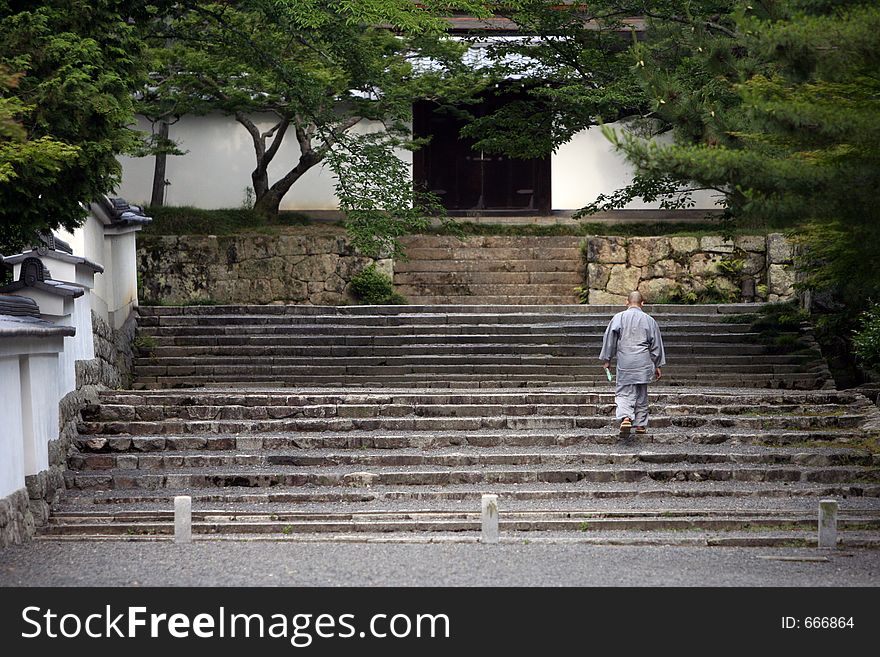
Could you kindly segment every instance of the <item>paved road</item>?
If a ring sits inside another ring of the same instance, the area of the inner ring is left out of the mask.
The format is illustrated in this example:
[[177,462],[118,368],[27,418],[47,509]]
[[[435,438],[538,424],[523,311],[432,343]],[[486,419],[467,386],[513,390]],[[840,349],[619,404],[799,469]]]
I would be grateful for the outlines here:
[[40,542],[0,549],[0,586],[155,586],[159,585],[208,586],[670,586],[880,586],[880,551],[852,550],[831,553],[827,562],[781,561],[762,557],[815,557],[823,554],[814,549],[648,547],[547,544],[506,544],[491,546],[475,544],[368,544],[253,542],[212,542],[181,546],[168,542]]

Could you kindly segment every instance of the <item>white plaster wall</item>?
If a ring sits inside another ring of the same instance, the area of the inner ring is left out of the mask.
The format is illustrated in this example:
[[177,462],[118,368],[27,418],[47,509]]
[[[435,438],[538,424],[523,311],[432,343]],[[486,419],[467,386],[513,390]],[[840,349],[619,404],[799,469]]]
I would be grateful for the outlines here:
[[[254,166],[253,144],[247,131],[231,117],[214,115],[185,117],[170,127],[170,135],[187,153],[183,156],[168,156],[166,178],[172,182],[166,190],[166,205],[189,205],[207,209],[241,207],[244,202],[246,188],[252,185],[250,174]],[[617,153],[597,126],[577,134],[551,156],[551,203],[554,210],[575,210],[595,200],[601,193],[609,194],[629,183],[632,178],[632,168],[621,154]],[[295,184],[282,202],[281,208],[287,210],[332,210],[338,208],[332,172],[317,164]],[[120,158],[123,168],[123,177],[117,193],[132,203],[146,205],[151,197],[154,157],[141,158]],[[294,166],[300,153],[295,138],[290,133],[269,168],[271,182]],[[718,199],[710,192],[696,192],[696,208],[715,208]],[[637,200],[628,205],[626,209],[658,209],[660,204]],[[273,116],[255,116],[261,131],[273,126]],[[379,129],[380,124],[363,122],[354,128],[361,132]],[[137,129],[150,131],[149,122],[140,118]],[[408,151],[400,151],[401,158],[411,164],[413,155]],[[659,140],[664,141],[672,138],[664,135]],[[611,127],[622,128],[618,122]]]
[[23,433],[21,411],[20,377],[19,355],[0,356],[0,499],[25,486],[24,462],[22,437]]
[[[597,199],[600,194],[609,194],[632,182],[633,170],[622,154],[615,152],[613,144],[602,134],[600,127],[593,127],[578,133],[568,142],[562,145],[551,157],[551,201],[553,210],[569,210],[581,208]],[[714,208],[718,199],[711,193],[701,191],[694,194],[697,209]],[[627,204],[626,209],[659,209],[659,202],[647,203],[640,199]],[[670,142],[671,136],[663,135],[657,141]],[[611,123],[610,127],[621,129],[621,123]]]
[[136,231],[132,230],[121,234],[107,235],[109,266],[106,271],[109,285],[107,301],[108,322],[112,328],[117,329],[121,327],[129,316],[133,308],[137,306]]
[[94,342],[90,301],[92,296],[87,289],[83,296],[75,300],[73,314],[68,318],[63,318],[55,323],[66,325],[73,325],[76,329],[75,336],[64,337],[64,349],[59,355],[59,397],[63,397],[68,393],[76,389],[76,383],[75,362],[79,360],[90,360],[95,357]]
[[[218,114],[204,116],[188,116],[169,127],[169,135],[187,153],[182,156],[167,156],[166,179],[172,183],[166,187],[165,205],[192,206],[208,209],[241,207],[245,201],[246,188],[252,187],[251,173],[256,165],[252,139],[246,129],[230,117]],[[335,210],[339,206],[334,191],[334,179],[330,169],[318,164],[297,181],[282,201],[281,210]],[[148,203],[151,197],[154,166],[154,157],[136,158],[122,157],[123,177],[117,193],[130,202],[141,205]],[[270,185],[297,164],[300,151],[292,129],[287,134],[278,153],[269,166]],[[254,115],[253,119],[261,130],[267,130],[275,123],[273,115]],[[381,123],[362,121],[352,130],[360,134],[381,129]],[[137,129],[150,132],[150,123],[141,117]],[[412,156],[409,151],[400,151],[400,157],[411,164]]]
[[32,354],[28,357],[20,357],[22,434],[23,442],[24,470],[25,475],[36,474],[48,468],[48,441],[58,439],[59,423],[58,367],[59,361],[58,354]]
[[[58,236],[70,244],[75,255],[84,257],[106,268],[108,267],[108,258],[105,252],[105,242],[103,224],[93,216],[89,215],[81,226],[72,233],[62,230],[58,231]],[[96,274],[90,302],[92,308],[103,320],[108,321],[108,305],[107,301],[110,297],[109,285],[112,281],[112,272]]]

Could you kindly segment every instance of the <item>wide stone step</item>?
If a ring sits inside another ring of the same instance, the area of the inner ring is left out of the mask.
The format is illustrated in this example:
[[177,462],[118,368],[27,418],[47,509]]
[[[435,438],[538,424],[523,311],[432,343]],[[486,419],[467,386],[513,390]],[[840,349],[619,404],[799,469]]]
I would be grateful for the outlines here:
[[[211,357],[196,358],[173,358],[161,360],[139,359],[137,363],[139,376],[169,376],[250,374],[309,375],[347,374],[363,376],[430,373],[447,374],[498,374],[507,373],[543,375],[548,374],[601,376],[600,362],[594,357],[547,358],[539,356],[510,358],[486,356],[482,357],[426,357],[420,360],[412,358],[377,357],[345,358],[274,357],[262,362],[246,357]],[[780,375],[819,372],[819,368],[810,364],[785,364],[741,362],[724,364],[716,363],[710,368],[707,363],[680,364],[664,367],[664,376],[677,377],[705,374],[712,370],[723,371],[727,375],[735,374]]]
[[[193,534],[279,534],[357,532],[476,532],[480,530],[480,519],[473,514],[426,514],[387,515],[383,516],[350,514],[337,517],[323,515],[315,517],[309,515],[277,518],[255,516],[246,518],[211,515],[194,518],[192,528]],[[672,517],[600,518],[588,515],[561,516],[550,512],[546,516],[509,514],[499,518],[499,530],[507,532],[565,532],[646,531],[659,532],[696,530],[703,531],[748,531],[759,529],[774,531],[808,530],[815,527],[815,518],[798,515],[741,518],[733,517]],[[71,518],[51,523],[40,532],[45,535],[70,535],[97,534],[118,536],[136,534],[171,535],[174,531],[174,521],[166,518],[135,517],[117,518],[104,516],[78,519]],[[838,519],[838,531],[876,531],[880,526],[880,518],[866,514]]]
[[[188,344],[251,344],[376,345],[399,346],[409,344],[429,345],[446,344],[514,343],[533,344],[569,344],[588,345],[592,348],[601,348],[601,337],[565,331],[532,333],[489,333],[467,334],[455,333],[433,334],[415,334],[411,333],[386,335],[381,333],[366,335],[302,335],[292,331],[283,330],[277,333],[254,334],[230,333],[217,333],[205,335],[188,336],[182,335],[158,336],[172,338],[171,344],[183,345]],[[729,332],[703,332],[698,334],[698,343],[731,343],[738,344],[758,339],[758,334]],[[678,342],[686,344],[694,339],[695,334],[670,332],[664,335],[664,340],[674,344]]]
[[232,468],[167,468],[155,474],[129,470],[107,470],[100,473],[69,470],[65,472],[66,487],[83,490],[136,489],[158,490],[164,488],[187,489],[234,486],[239,487],[270,488],[277,486],[347,486],[362,488],[375,485],[392,486],[425,486],[507,484],[599,483],[608,482],[626,483],[643,481],[664,482],[672,486],[679,482],[797,482],[831,484],[880,484],[880,470],[872,467],[846,466],[813,467],[801,466],[753,466],[717,464],[703,467],[686,464],[669,467],[665,465],[642,464],[625,467],[591,467],[571,464],[564,466],[553,465],[460,467],[440,470],[421,468],[396,469],[385,467],[372,467],[370,472],[361,472],[350,466],[316,469],[292,466],[275,466],[269,469],[244,466]]
[[479,248],[483,249],[504,248],[564,247],[579,250],[584,238],[580,236],[567,235],[547,236],[496,235],[478,236],[461,236],[421,234],[402,237],[402,241],[408,248]]
[[433,260],[452,261],[490,260],[495,261],[518,260],[553,261],[559,259],[570,261],[578,259],[580,255],[577,244],[561,247],[547,247],[543,246],[529,247],[523,247],[512,243],[507,247],[484,248],[480,247],[458,246],[450,248],[438,247],[407,247],[407,257],[412,261],[429,261]]
[[576,268],[565,271],[481,271],[477,270],[461,271],[434,271],[394,272],[394,284],[400,288],[412,288],[457,287],[461,286],[478,288],[500,285],[518,285],[521,291],[527,294],[536,286],[536,293],[540,293],[546,285],[563,285],[570,290],[584,283],[584,273]]
[[[79,424],[79,432],[84,435],[99,434],[116,435],[120,434],[143,435],[147,434],[248,433],[311,431],[389,430],[422,431],[470,430],[607,428],[615,423],[613,418],[592,416],[557,416],[414,417],[298,417],[279,419],[241,420],[229,419],[209,420],[181,419],[150,421],[127,420],[109,421],[85,421]],[[756,417],[739,415],[721,416],[673,415],[652,417],[650,421],[653,428],[669,427],[719,429],[735,427],[759,430],[774,429],[801,429],[856,428],[864,422],[865,416],[856,414],[842,414],[829,416],[797,415]]]
[[[620,305],[594,304],[545,305],[535,304],[525,306],[521,304],[512,305],[508,302],[478,306],[471,304],[428,304],[333,306],[300,305],[229,305],[171,306],[140,306],[138,312],[142,316],[266,314],[273,315],[376,315],[431,314],[439,315],[476,314],[488,316],[530,313],[588,315],[611,315],[621,310]],[[680,313],[691,314],[721,315],[754,313],[766,305],[761,303],[735,303],[731,304],[645,304],[645,311],[653,315],[667,315]]]
[[[186,365],[144,365],[138,369],[139,377],[162,376],[197,376],[216,375],[218,381],[230,376],[241,376],[245,379],[252,375],[290,377],[293,381],[309,377],[324,377],[336,375],[350,375],[354,377],[384,377],[427,374],[438,375],[443,380],[452,381],[455,377],[465,375],[504,375],[529,376],[540,381],[556,376],[565,377],[573,383],[588,377],[597,384],[605,375],[596,357],[579,359],[534,359],[524,362],[480,363],[468,358],[452,364],[426,362],[421,364],[400,364],[393,361],[384,363],[379,359],[361,364],[350,364],[344,359],[317,361],[295,358],[268,359],[264,362],[246,362],[234,364],[208,359],[201,363]],[[736,378],[744,374],[754,375],[756,379],[778,375],[805,375],[819,371],[803,365],[776,365],[763,363],[759,365],[739,364],[709,369],[705,366],[682,364],[663,367],[667,383],[671,378],[702,377]]]
[[[615,408],[614,403],[498,404],[457,404],[349,403],[270,405],[223,403],[223,399],[215,399],[213,404],[159,405],[146,402],[138,405],[106,403],[99,406],[88,406],[82,410],[83,419],[94,421],[186,419],[202,420],[217,419],[278,419],[298,417],[350,417],[354,418],[423,416],[429,417],[568,416],[612,416]],[[701,416],[716,415],[779,416],[783,415],[820,416],[841,416],[846,411],[837,405],[752,405],[740,403],[730,403],[725,405],[650,405],[649,412],[653,415],[670,415]]]
[[410,510],[434,506],[441,508],[453,504],[478,508],[482,494],[498,494],[502,509],[509,504],[532,506],[550,504],[563,506],[587,503],[593,508],[625,502],[628,508],[634,504],[648,505],[655,509],[675,505],[700,506],[725,504],[737,508],[757,506],[779,508],[781,499],[813,507],[819,498],[829,497],[847,500],[847,504],[868,504],[874,509],[880,502],[880,484],[835,485],[798,482],[775,483],[700,482],[680,481],[671,487],[654,482],[594,483],[588,486],[578,483],[494,485],[490,487],[455,485],[432,489],[421,487],[408,489],[380,486],[358,489],[347,487],[275,487],[271,488],[231,487],[178,491],[165,489],[149,490],[138,489],[87,491],[68,489],[61,506],[78,511],[89,509],[173,508],[174,497],[179,494],[191,495],[195,508],[222,506],[228,511],[257,509],[264,513],[267,503],[279,510],[304,507],[338,510],[338,505],[379,505],[381,509],[400,508]]
[[868,452],[848,450],[818,452],[766,450],[758,452],[655,451],[648,452],[568,451],[516,451],[480,450],[466,453],[441,449],[426,453],[401,450],[334,452],[301,449],[297,450],[260,450],[207,454],[203,451],[166,451],[162,453],[132,454],[74,454],[68,458],[68,467],[73,470],[94,471],[119,469],[153,471],[174,468],[191,468],[251,466],[268,467],[274,466],[333,467],[341,465],[363,467],[439,466],[444,467],[513,465],[628,465],[641,463],[686,464],[741,464],[831,466],[844,465],[875,466],[873,455]]
[[[376,333],[391,335],[501,335],[520,334],[543,335],[576,335],[584,337],[602,336],[609,322],[594,322],[530,324],[392,324],[373,327],[358,325],[324,324],[304,324],[284,322],[228,321],[214,324],[205,322],[164,324],[151,327],[142,327],[141,334],[156,337],[180,335],[227,335],[245,330],[258,334],[276,334],[325,335],[329,333],[343,335],[370,335],[370,328]],[[665,322],[662,327],[664,334],[673,335],[699,333],[749,333],[749,325],[717,322]]]
[[[536,544],[566,544],[622,546],[752,547],[815,548],[817,544],[816,531],[776,531],[765,529],[757,531],[737,532],[699,531],[677,532],[611,531],[579,533],[549,531],[527,534],[519,532],[503,533],[500,542],[510,544],[526,542]],[[480,543],[479,532],[369,532],[261,534],[196,534],[195,541],[263,541],[297,543],[309,542],[402,544],[439,543],[449,544],[462,543]],[[36,535],[37,540],[60,541],[166,541],[172,538],[151,533],[121,537],[98,534]],[[873,532],[850,531],[839,535],[837,546],[843,549],[875,549],[880,547],[880,541]]]
[[[388,347],[384,346],[319,346],[241,345],[157,346],[144,361],[153,364],[156,359],[171,358],[194,358],[200,356],[264,356],[268,357],[285,356],[327,356],[340,358],[381,357],[435,358],[456,355],[479,356],[496,356],[501,355],[559,357],[573,356],[582,357],[590,347],[575,345],[509,345],[497,344],[467,345],[457,344],[452,348],[441,345]],[[782,354],[764,353],[760,346],[749,350],[739,347],[708,348],[698,352],[692,347],[670,346],[666,349],[667,359],[685,359],[696,364],[715,364],[745,362],[762,362],[783,364],[804,363],[816,363],[816,355],[812,353]]]
[[[476,390],[468,388],[426,392],[414,392],[405,388],[387,389],[380,391],[333,389],[314,389],[244,390],[232,392],[227,390],[153,391],[108,390],[101,393],[100,398],[108,403],[138,405],[148,404],[169,405],[213,405],[217,404],[254,405],[371,404],[446,405],[461,405],[500,404],[504,405],[614,403],[614,391],[607,386],[591,388],[577,386],[577,388],[545,388],[533,390]],[[838,405],[858,405],[871,409],[871,403],[859,393],[843,390],[797,391],[783,390],[775,391],[729,390],[714,387],[675,390],[659,389],[650,393],[651,403],[698,405]]]
[[432,273],[543,273],[560,273],[580,275],[582,281],[584,266],[582,258],[578,257],[556,259],[551,261],[537,261],[532,258],[500,260],[467,260],[451,261],[416,259],[410,259],[406,261],[396,262],[394,268],[395,280],[405,274]]
[[[106,434],[84,435],[75,440],[81,453],[137,452],[158,452],[166,450],[200,450],[215,451],[238,450],[367,449],[393,450],[398,449],[474,448],[516,448],[569,447],[589,445],[616,445],[621,442],[617,433],[604,427],[599,429],[558,430],[546,431],[532,429],[520,431],[510,430],[419,432],[406,431],[398,432],[391,431],[297,432],[236,435],[232,434]],[[862,436],[861,432],[840,430],[751,431],[742,429],[694,430],[684,431],[675,428],[651,429],[647,435],[630,436],[635,445],[651,445],[655,448],[667,445],[698,445],[808,445],[813,443],[832,444]]]
[[[482,373],[458,375],[444,375],[442,379],[429,374],[359,376],[349,374],[314,376],[269,374],[190,376],[164,377],[139,377],[133,385],[134,389],[154,389],[212,387],[227,387],[232,390],[258,386],[275,388],[281,386],[313,386],[378,388],[407,386],[414,388],[436,389],[455,388],[463,384],[468,384],[478,388],[494,389],[499,388],[543,387],[570,384],[576,381],[589,386],[597,386],[604,382],[604,377],[592,375],[584,376],[542,374],[538,375],[506,374],[493,376]],[[699,385],[764,389],[795,389],[806,390],[820,388],[828,381],[824,375],[813,374],[765,375],[743,374],[721,375],[716,373],[689,376],[681,379],[666,376],[654,385],[659,387],[690,386]]]

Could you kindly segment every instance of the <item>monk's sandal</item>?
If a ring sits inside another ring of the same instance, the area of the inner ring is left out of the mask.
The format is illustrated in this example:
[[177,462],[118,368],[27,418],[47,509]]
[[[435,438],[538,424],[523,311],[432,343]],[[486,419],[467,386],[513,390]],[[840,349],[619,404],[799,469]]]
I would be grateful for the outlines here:
[[630,418],[624,418],[620,425],[619,430],[621,434],[629,434],[632,427],[632,422]]
[[638,434],[646,434],[648,429],[644,426],[638,426],[636,427],[635,428],[635,433]]

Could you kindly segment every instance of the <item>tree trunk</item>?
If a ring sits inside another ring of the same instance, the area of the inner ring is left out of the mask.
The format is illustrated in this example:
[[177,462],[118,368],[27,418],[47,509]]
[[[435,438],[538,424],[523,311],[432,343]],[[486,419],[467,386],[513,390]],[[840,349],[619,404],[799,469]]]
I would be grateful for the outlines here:
[[268,174],[267,167],[259,166],[252,172],[251,177],[254,191],[255,205],[269,192]]
[[257,197],[253,209],[259,215],[266,218],[276,218],[279,212],[280,204],[284,194],[270,189],[265,192],[262,196]]
[[[164,202],[166,184],[166,167],[167,153],[161,152],[155,156],[154,174],[150,206],[162,206]],[[168,139],[169,133],[169,123],[162,119],[159,123],[159,142],[164,146]]]

